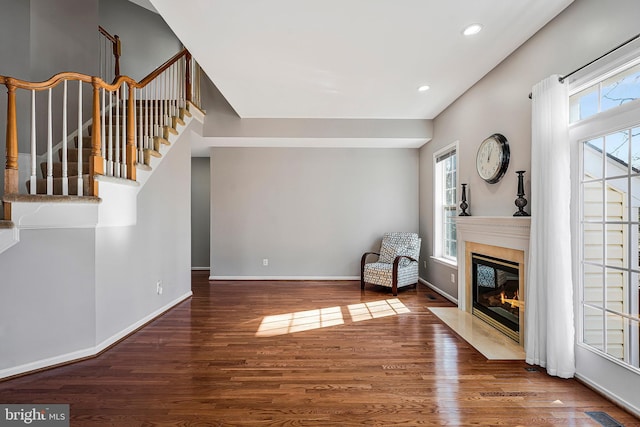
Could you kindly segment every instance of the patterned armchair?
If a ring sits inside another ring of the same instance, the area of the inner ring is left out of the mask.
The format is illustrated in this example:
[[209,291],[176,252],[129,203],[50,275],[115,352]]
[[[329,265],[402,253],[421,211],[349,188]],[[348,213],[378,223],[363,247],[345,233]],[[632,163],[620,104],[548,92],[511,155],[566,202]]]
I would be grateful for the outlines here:
[[[365,283],[382,286],[390,287],[394,296],[396,296],[398,288],[410,285],[416,285],[418,281],[419,257],[421,240],[416,233],[400,232],[384,233],[381,246],[380,253],[372,252],[364,253],[361,260],[361,289],[364,289]],[[378,255],[378,262],[366,263],[368,255]]]

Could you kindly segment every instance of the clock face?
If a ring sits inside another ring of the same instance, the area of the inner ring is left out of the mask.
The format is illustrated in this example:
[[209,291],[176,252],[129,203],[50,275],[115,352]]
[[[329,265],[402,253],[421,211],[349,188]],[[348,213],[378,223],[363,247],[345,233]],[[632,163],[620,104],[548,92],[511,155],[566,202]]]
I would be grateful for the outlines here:
[[476,163],[477,170],[480,177],[489,183],[497,183],[504,175],[508,166],[510,154],[509,153],[509,147],[506,138],[500,134],[494,134],[483,141],[478,149]]

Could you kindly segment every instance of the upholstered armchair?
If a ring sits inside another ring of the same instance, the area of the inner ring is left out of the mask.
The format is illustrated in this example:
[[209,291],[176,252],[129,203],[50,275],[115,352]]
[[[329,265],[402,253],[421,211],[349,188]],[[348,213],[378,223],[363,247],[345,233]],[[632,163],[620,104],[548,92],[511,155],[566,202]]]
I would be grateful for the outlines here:
[[[367,252],[363,254],[361,261],[361,289],[364,289],[366,283],[392,288],[393,296],[397,295],[398,288],[417,284],[419,275],[419,257],[421,240],[416,233],[400,232],[384,233],[381,245],[380,252]],[[370,255],[378,255],[377,262],[365,263]]]

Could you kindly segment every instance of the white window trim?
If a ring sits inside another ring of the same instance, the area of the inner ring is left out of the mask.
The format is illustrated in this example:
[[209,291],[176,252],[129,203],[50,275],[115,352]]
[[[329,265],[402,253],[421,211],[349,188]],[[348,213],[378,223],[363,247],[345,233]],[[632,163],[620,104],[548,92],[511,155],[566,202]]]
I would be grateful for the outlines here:
[[446,153],[455,150],[457,158],[456,175],[456,189],[459,184],[459,141],[456,141],[434,152],[432,163],[434,189],[433,198],[433,250],[434,252],[431,258],[440,263],[448,266],[457,268],[457,259],[453,259],[442,256],[442,238],[441,227],[442,219],[441,210],[436,208],[439,204],[438,199],[441,198],[441,186],[435,185],[438,183],[437,170],[437,158]]

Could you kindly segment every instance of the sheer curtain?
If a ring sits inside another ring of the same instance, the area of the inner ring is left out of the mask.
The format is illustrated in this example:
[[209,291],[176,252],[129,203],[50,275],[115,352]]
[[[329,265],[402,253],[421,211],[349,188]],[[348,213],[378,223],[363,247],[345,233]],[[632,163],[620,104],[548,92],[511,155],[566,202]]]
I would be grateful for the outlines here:
[[525,324],[525,350],[527,363],[546,367],[548,374],[564,378],[572,377],[575,371],[572,266],[571,257],[570,208],[571,189],[570,176],[570,149],[568,139],[568,91],[565,85],[559,82],[559,76],[554,75],[535,85],[532,91],[532,142],[531,165],[531,228],[526,295]]

